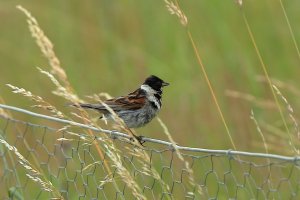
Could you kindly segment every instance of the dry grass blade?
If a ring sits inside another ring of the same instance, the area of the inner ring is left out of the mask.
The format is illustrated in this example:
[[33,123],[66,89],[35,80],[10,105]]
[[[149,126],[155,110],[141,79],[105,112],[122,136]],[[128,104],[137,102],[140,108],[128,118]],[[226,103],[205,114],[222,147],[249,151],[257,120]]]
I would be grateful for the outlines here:
[[268,146],[266,140],[260,127],[254,115],[254,113],[252,109],[251,111],[250,120],[251,118],[254,122],[256,126],[257,130],[259,133],[262,139],[266,153],[270,153],[268,151]]
[[46,35],[44,33],[42,29],[40,28],[38,23],[36,19],[32,16],[30,12],[21,6],[19,5],[16,7],[23,12],[27,17],[27,20],[31,34],[35,38],[38,45],[45,57],[47,58],[50,65],[52,69],[52,73],[58,76],[59,80],[63,82],[65,87],[70,88],[70,85],[67,79],[67,76],[65,72],[61,66],[60,67],[60,62],[55,53],[53,49],[53,45]]
[[240,8],[243,4],[243,0],[235,0],[235,3],[239,5],[237,6],[240,6]]
[[[236,146],[235,145],[228,126],[226,122],[225,118],[222,111],[217,99],[216,95],[213,89],[212,85],[205,68],[199,53],[198,48],[197,48],[191,33],[188,28],[187,31],[187,33],[197,59],[198,63],[200,66],[208,86],[211,93],[213,99],[217,108],[218,112],[225,127],[226,131],[227,134],[234,149],[236,150]],[[167,6],[168,11],[172,14],[176,14],[180,20],[181,23],[185,26],[187,26],[188,22],[188,20],[187,18],[180,8],[177,0],[175,0],[176,4],[176,5],[171,1],[165,0],[165,2]]]
[[63,113],[59,111],[53,106],[49,103],[47,102],[41,97],[33,94],[29,91],[22,88],[17,87],[10,84],[6,84],[7,86],[11,88],[13,93],[20,94],[31,99],[33,101],[39,104],[32,106],[35,107],[41,108],[48,111],[49,111],[54,114],[54,116],[61,118],[65,118],[64,117]]
[[32,100],[36,102],[44,102],[44,99],[43,101],[42,97],[35,95],[34,95],[29,91],[25,90],[24,88],[20,88],[12,85],[10,84],[6,84],[7,86],[11,88],[13,93],[20,94],[21,94],[26,97],[28,97]]
[[[197,48],[191,33],[187,28],[187,33],[190,41],[193,47],[198,63],[199,64],[204,75],[205,79],[207,83],[213,99],[215,103],[219,114],[224,125],[229,138],[232,145],[235,150],[236,148],[234,142],[227,124],[222,111],[219,104],[207,73]],[[178,16],[182,25],[187,26],[188,22],[188,20],[186,16],[180,8],[177,0],[175,0],[176,4],[176,5],[171,1],[165,0],[166,6],[169,12]]]
[[245,12],[242,12],[243,21],[244,21],[246,28],[252,43],[255,51],[260,63],[262,69],[264,73],[264,75],[266,79],[271,92],[275,102],[280,116],[285,128],[288,135],[290,135],[290,131],[285,118],[283,114],[283,112],[278,99],[275,93],[273,86],[273,84],[269,75],[269,73],[265,64],[262,56],[260,51],[258,47],[253,33],[247,18]]
[[168,10],[171,13],[169,14],[175,15],[179,18],[180,22],[183,26],[187,26],[188,22],[188,20],[184,13],[179,7],[180,6],[176,5],[171,1],[165,0],[166,6]]
[[[72,115],[81,120],[88,123],[85,124],[89,124],[92,125],[94,121],[96,124],[96,120],[92,120],[88,117],[82,115],[76,114],[78,113],[71,112],[71,116]],[[99,119],[98,117],[97,120]]]
[[244,93],[238,91],[232,90],[226,90],[224,94],[230,97],[245,100],[249,102],[253,103],[258,106],[265,109],[272,109],[276,108],[276,104],[273,101],[267,100],[258,99],[258,98],[250,94]]
[[82,101],[78,98],[78,96],[70,92],[68,89],[61,85],[59,81],[50,73],[46,71],[41,69],[42,68],[38,68],[38,69],[40,72],[48,77],[56,87],[56,90],[52,93],[58,96],[60,96],[72,102],[78,102]]
[[[52,81],[56,87],[56,90],[52,92],[59,96],[61,96],[68,100],[72,102],[80,102],[80,99],[74,93],[67,79],[67,75],[61,66],[59,60],[56,55],[54,51],[53,45],[47,37],[39,26],[36,19],[24,8],[21,5],[16,7],[23,12],[27,16],[27,20],[31,34],[35,38],[38,45],[45,57],[47,58],[52,69],[51,73],[43,70],[39,69],[41,73],[45,74]],[[104,155],[100,146],[94,139],[92,143],[93,144],[101,160],[104,160],[104,164],[105,168],[110,175],[111,173],[110,167],[104,159]],[[118,186],[114,180],[113,184],[117,191],[121,191]],[[93,133],[89,130],[86,130],[91,137],[95,138]],[[85,116],[87,112],[81,112],[81,114]],[[87,121],[83,120],[86,125]],[[58,78],[54,77],[57,76]]]
[[[197,48],[193,38],[191,32],[187,29],[188,36],[191,43],[197,59],[198,63],[200,66],[205,78],[214,101],[221,118],[224,125],[229,138],[234,149],[236,149],[234,142],[228,127],[222,111],[220,107],[214,91],[209,78],[208,77],[207,73]],[[179,7],[177,0],[176,2],[176,6],[173,2],[169,2],[168,0],[165,0],[168,9],[171,14],[176,14],[179,18],[181,22],[184,26],[186,26],[188,22],[187,18],[184,14]]]
[[10,118],[10,115],[5,111],[3,110],[5,109],[0,108],[0,115],[5,117],[6,118]]
[[[170,189],[169,185],[164,182],[161,177],[157,170],[152,166],[151,165],[151,160],[149,156],[144,149],[137,147],[139,148],[127,148],[131,155],[135,157],[141,165],[142,166],[141,169],[142,169],[140,172],[147,176],[150,176],[154,178],[155,180],[155,181],[159,182],[163,191],[163,193],[167,193],[166,194],[170,193]],[[172,198],[168,195],[164,197],[167,199],[171,199]]]
[[286,11],[286,10],[282,2],[282,0],[279,0],[280,4],[281,7],[286,21],[288,26],[289,31],[291,35],[294,45],[298,55],[299,60],[300,58],[300,52],[297,42],[294,31],[293,30],[293,29],[287,14]]
[[[300,90],[296,87],[293,85],[277,79],[273,78],[271,78],[271,82],[277,86],[279,88],[287,90],[292,93],[298,96],[300,96]],[[267,83],[269,82],[267,82],[268,80],[263,76],[259,75],[255,77],[256,80],[260,82]]]
[[[299,140],[300,136],[299,126],[294,116],[294,111],[292,107],[289,103],[287,99],[283,96],[279,89],[274,85],[272,85],[277,94],[282,100],[286,105],[286,108],[288,112],[289,117],[291,120],[294,126],[294,130]],[[294,151],[295,153],[299,155],[300,151],[300,150],[296,148],[295,143],[291,134],[289,133],[288,132],[289,138],[289,143]]]
[[[5,109],[0,108],[0,115],[6,118],[11,118],[11,115],[8,110],[3,110]],[[3,103],[4,105],[4,101],[1,97],[0,95],[0,103]]]
[[189,176],[189,182],[193,189],[196,188],[196,190],[201,196],[203,193],[203,192],[200,186],[195,182],[194,177],[194,173],[189,164],[183,157],[179,150],[176,148],[176,144],[171,135],[167,127],[162,121],[160,118],[157,118],[159,123],[163,129],[164,133],[165,133],[169,140],[172,144],[179,159],[184,163],[186,171],[188,172]]
[[139,200],[146,200],[146,197],[144,196],[140,187],[136,182],[133,177],[130,173],[125,167],[122,163],[122,160],[120,155],[117,149],[112,146],[107,146],[105,143],[104,146],[109,157],[113,162],[113,164],[112,165],[116,167],[116,171],[118,174],[131,190],[135,198]]
[[[41,173],[40,173],[31,165],[29,161],[25,159],[23,155],[19,152],[17,148],[7,143],[5,140],[1,139],[0,138],[0,143],[2,143],[8,150],[12,152],[16,155],[18,159],[17,161],[24,167],[27,172],[26,176],[33,181],[39,184],[43,190],[49,192],[53,192],[56,196],[60,193],[56,193],[55,188],[50,181],[46,180],[45,177],[43,177]],[[58,196],[60,196],[59,194]]]

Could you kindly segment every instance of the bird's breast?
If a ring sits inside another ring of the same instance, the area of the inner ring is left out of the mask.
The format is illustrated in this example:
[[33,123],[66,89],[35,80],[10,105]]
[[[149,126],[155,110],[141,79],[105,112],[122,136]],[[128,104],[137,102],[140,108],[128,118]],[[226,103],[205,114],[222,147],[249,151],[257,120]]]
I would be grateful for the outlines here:
[[[155,109],[159,110],[161,107],[161,100],[157,98],[154,96],[148,96],[147,99],[151,107],[152,105],[153,109]],[[145,106],[147,106],[146,104]]]
[[129,128],[134,128],[141,127],[147,124],[148,123],[158,114],[159,110],[160,109],[155,108],[149,100],[142,108],[136,110],[128,111],[121,111],[117,113],[124,121]]

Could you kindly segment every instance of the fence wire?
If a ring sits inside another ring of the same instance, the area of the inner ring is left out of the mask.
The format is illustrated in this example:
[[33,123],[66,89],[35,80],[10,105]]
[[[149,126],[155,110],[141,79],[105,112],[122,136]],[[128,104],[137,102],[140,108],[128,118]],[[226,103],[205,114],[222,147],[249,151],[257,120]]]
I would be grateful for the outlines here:
[[[169,142],[147,138],[144,149],[134,146],[127,140],[128,136],[119,132],[106,130],[99,130],[93,127],[47,116],[0,104],[1,108],[14,110],[41,118],[48,119],[43,121],[43,125],[15,119],[0,114],[0,199],[56,199],[60,198],[69,199],[136,199],[140,198],[149,199],[300,199],[299,189],[300,179],[299,158],[270,154],[256,153],[225,150],[215,150],[177,146],[174,147],[180,150],[181,154],[193,172],[194,188],[190,184],[190,173],[185,164],[178,156]],[[112,158],[112,153],[104,144],[104,140],[113,140],[121,166]],[[103,152],[103,157],[99,156],[99,150],[87,138],[86,130],[92,131],[95,136],[93,139]],[[57,122],[76,125],[81,127],[74,130],[64,129]],[[134,182],[129,182],[119,173],[121,168],[126,170]],[[42,180],[47,180],[58,195],[48,191]],[[136,196],[130,184],[136,184],[140,190],[142,197]],[[141,158],[138,150],[141,150],[149,155],[149,160]],[[151,175],[150,170],[155,170],[159,176]],[[197,194],[197,187],[201,188],[201,194]],[[37,170],[41,176],[36,176]],[[32,166],[36,170],[28,169]],[[106,170],[108,165],[111,170]]]

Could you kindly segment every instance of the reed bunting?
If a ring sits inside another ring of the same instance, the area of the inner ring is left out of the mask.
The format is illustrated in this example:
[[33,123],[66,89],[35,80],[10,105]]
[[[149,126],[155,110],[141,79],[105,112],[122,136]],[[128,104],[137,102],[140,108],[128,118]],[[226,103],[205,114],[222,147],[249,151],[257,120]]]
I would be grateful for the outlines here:
[[[156,76],[150,75],[144,82],[140,87],[133,92],[127,95],[104,101],[104,103],[116,113],[125,123],[128,128],[135,128],[144,126],[148,123],[157,115],[161,108],[162,104],[162,88],[170,84],[166,82]],[[102,104],[95,104],[81,103],[76,105],[75,104],[72,106],[79,106],[83,108],[95,110],[103,114],[104,119],[114,119],[113,114]]]

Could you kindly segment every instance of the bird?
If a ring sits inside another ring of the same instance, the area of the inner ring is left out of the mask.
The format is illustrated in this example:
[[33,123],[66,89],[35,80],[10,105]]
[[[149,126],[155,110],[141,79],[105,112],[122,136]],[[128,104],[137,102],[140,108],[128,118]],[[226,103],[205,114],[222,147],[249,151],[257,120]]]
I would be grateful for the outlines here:
[[[162,101],[163,87],[168,86],[169,84],[153,74],[145,79],[145,81],[141,84],[139,88],[132,92],[127,95],[103,101],[103,103],[98,103],[94,104],[86,103],[73,104],[73,106],[80,107],[86,109],[90,109],[95,110],[102,114],[102,118],[116,121],[114,114],[115,114],[124,121],[125,125],[129,128],[138,128],[144,126],[150,122],[154,118],[155,118],[161,109],[162,105]],[[133,135],[140,141],[142,137],[137,136]],[[112,113],[107,107],[109,107],[115,113]]]

